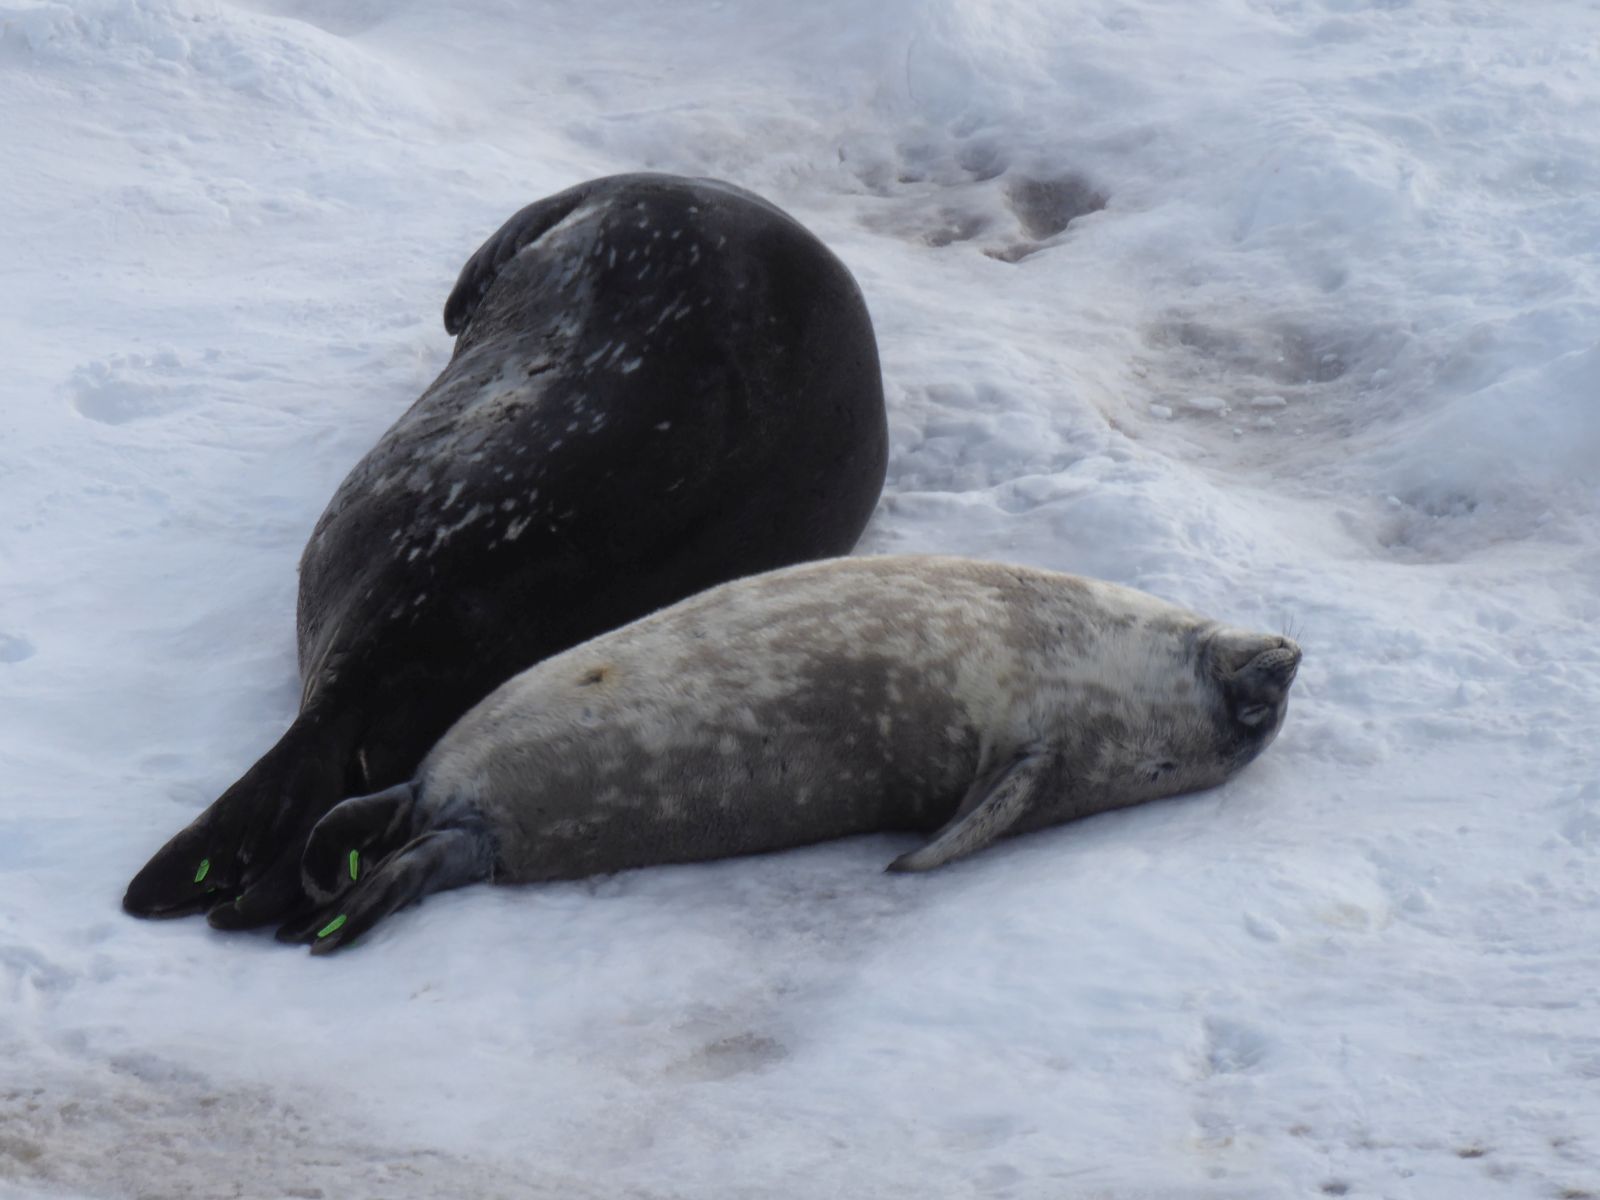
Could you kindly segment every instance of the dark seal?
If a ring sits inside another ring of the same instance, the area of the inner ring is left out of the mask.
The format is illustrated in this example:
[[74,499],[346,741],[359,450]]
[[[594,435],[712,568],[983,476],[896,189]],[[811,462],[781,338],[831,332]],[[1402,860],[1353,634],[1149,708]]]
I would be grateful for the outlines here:
[[519,211],[468,260],[445,307],[445,328],[458,339],[448,367],[347,476],[319,521],[301,558],[298,617],[301,712],[279,742],[143,868],[128,887],[123,906],[136,915],[175,915],[209,907],[211,924],[234,929],[282,919],[304,908],[300,854],[311,827],[340,799],[409,781],[429,747],[469,708],[509,676],[563,649],[726,580],[851,549],[872,513],[885,476],[887,437],[878,354],[866,306],[848,270],[817,238],[771,203],[720,181],[638,174],[592,180]]

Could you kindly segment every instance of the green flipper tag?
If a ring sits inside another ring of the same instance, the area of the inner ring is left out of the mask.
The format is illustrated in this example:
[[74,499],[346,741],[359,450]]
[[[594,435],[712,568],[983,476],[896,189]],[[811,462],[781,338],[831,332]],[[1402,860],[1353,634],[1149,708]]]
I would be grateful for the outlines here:
[[348,862],[349,876],[352,881],[358,880],[359,858],[359,852],[352,849],[349,853]]
[[201,860],[201,862],[194,877],[193,882],[198,885],[205,879],[209,871],[210,865],[209,857]]
[[326,937],[340,929],[346,922],[347,918],[346,914],[340,914],[318,931],[316,937],[321,939]]

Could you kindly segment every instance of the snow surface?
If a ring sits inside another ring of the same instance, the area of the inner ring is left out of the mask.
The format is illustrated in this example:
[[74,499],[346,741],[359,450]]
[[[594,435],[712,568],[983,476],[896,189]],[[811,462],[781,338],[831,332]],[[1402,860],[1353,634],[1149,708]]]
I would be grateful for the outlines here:
[[[0,1196],[1134,1197],[1600,1197],[1600,13],[1595,2],[1462,0],[618,0],[597,4],[500,0],[0,0],[0,480]],[[464,257],[519,205],[591,175],[645,168],[720,176],[768,195],[815,229],[857,273],[877,323],[893,420],[889,484],[863,550],[965,552],[1108,576],[1241,624],[1294,628],[1307,654],[1281,740],[1230,787],[1025,838],[924,878],[879,873],[906,839],[874,837],[766,858],[638,872],[571,886],[458,891],[384,923],[360,950],[320,961],[264,938],[123,917],[120,890],[149,854],[275,740],[294,712],[294,563],[336,482],[447,360],[439,309]]]

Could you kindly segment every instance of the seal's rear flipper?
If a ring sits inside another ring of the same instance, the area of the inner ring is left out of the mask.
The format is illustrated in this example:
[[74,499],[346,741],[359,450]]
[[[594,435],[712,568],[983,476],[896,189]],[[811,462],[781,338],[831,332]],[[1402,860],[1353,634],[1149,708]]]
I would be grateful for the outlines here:
[[311,942],[313,954],[329,953],[356,939],[389,914],[427,895],[489,878],[493,855],[489,838],[480,828],[452,828],[431,831],[411,841],[370,874],[362,873],[347,892],[311,918],[287,925],[278,931],[279,940]]
[[[175,916],[195,912],[230,900],[268,874],[284,852],[298,853],[306,830],[341,796],[351,748],[348,730],[302,715],[271,750],[188,826],[171,839],[132,879],[123,898],[124,910],[135,916]],[[293,908],[281,906],[277,918]]]
[[304,836],[296,836],[270,867],[230,901],[215,905],[207,913],[207,921],[213,928],[229,931],[252,929],[277,922],[308,909],[312,905],[301,886],[300,849]]
[[937,867],[980,850],[1013,829],[1024,814],[1034,807],[1042,787],[1053,775],[1054,758],[1046,754],[1029,754],[980,779],[969,791],[955,814],[927,844],[894,860],[886,869],[892,872],[922,871]]
[[369,873],[412,839],[416,789],[411,780],[383,791],[346,800],[329,811],[312,829],[299,864],[303,891],[322,904],[357,883],[364,863]]

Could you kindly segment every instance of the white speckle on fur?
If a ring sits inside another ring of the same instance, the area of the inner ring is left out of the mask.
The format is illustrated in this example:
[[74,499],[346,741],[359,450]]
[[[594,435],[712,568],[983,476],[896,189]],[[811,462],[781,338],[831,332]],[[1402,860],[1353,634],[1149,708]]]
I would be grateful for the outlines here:
[[515,541],[531,521],[530,517],[524,516],[512,520],[506,528],[505,541]]
[[452,524],[439,526],[435,529],[434,540],[429,552],[436,550],[456,533],[481,517],[493,511],[490,507],[482,503],[473,505],[461,519]]

